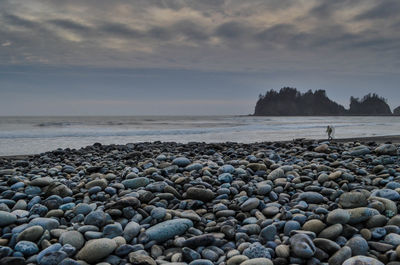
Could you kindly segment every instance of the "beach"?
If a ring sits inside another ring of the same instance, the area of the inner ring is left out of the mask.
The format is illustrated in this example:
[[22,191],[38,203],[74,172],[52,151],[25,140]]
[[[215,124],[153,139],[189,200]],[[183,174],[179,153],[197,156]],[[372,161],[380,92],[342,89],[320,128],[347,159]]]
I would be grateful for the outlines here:
[[400,216],[398,212],[400,168],[397,155],[399,136],[326,140],[297,139],[290,141],[261,142],[257,143],[149,142],[114,145],[93,144],[79,149],[60,149],[33,155],[0,157],[0,246],[1,264],[23,264],[27,263],[50,264],[149,264],[200,265],[225,264],[229,265],[298,264],[397,264],[400,256]]

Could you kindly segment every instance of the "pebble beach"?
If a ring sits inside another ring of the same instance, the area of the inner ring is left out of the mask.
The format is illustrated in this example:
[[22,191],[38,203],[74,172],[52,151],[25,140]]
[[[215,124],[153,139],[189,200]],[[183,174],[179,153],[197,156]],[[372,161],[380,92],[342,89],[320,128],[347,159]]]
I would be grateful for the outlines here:
[[75,265],[82,264],[121,265],[125,264],[142,265],[275,265],[296,264],[363,265],[400,264],[400,215],[398,211],[400,198],[400,166],[397,154],[399,145],[372,140],[320,141],[299,139],[295,141],[242,144],[233,142],[209,144],[196,142],[184,144],[172,142],[137,143],[122,145],[103,145],[99,143],[79,149],[62,149],[30,156],[0,158],[0,265],[38,264],[43,265]]

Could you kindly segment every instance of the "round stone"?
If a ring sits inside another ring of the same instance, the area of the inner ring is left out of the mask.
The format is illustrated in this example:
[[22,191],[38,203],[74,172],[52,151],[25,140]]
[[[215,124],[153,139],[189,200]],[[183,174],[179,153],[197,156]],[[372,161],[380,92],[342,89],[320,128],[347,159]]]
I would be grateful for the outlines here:
[[59,239],[60,243],[63,245],[69,244],[78,250],[80,250],[84,244],[85,242],[85,240],[83,236],[80,232],[76,231],[69,231],[62,233]]
[[19,241],[15,246],[14,250],[20,252],[25,256],[30,256],[35,254],[39,252],[39,248],[38,247],[35,243],[28,241]]
[[332,211],[327,215],[327,219],[326,219],[329,224],[346,224],[350,219],[350,215],[348,211],[341,209],[336,209]]
[[165,208],[160,207],[156,207],[152,209],[150,215],[151,213],[152,218],[157,219],[163,219],[166,215],[167,212]]
[[355,256],[346,260],[342,265],[383,265],[385,264],[373,258],[365,256],[357,255],[359,256]]
[[310,231],[315,233],[317,234],[321,232],[326,226],[326,224],[320,220],[318,219],[313,219],[308,221],[303,225],[302,229],[306,231]]
[[290,238],[290,242],[291,248],[294,254],[298,257],[307,259],[313,257],[314,254],[316,250],[316,248],[313,242],[308,235],[304,234],[295,234]]
[[215,193],[209,189],[204,189],[192,187],[190,187],[186,192],[186,194],[187,198],[191,199],[198,200],[206,202],[213,200],[215,196]]
[[227,261],[227,265],[239,265],[243,263],[245,261],[250,259],[247,256],[243,255],[237,255],[232,257]]
[[40,239],[44,231],[44,229],[40,226],[31,226],[26,229],[19,234],[18,233],[17,240],[18,241],[28,241],[35,242]]
[[269,225],[267,226],[261,230],[260,235],[260,237],[264,240],[268,242],[269,241],[273,241],[277,233],[277,229],[275,225]]
[[101,260],[111,254],[117,247],[117,245],[115,241],[111,239],[106,238],[102,238],[100,239],[96,239],[88,241],[84,246],[78,253],[76,256],[77,259],[83,260],[89,263],[95,263]]
[[176,165],[180,167],[185,167],[192,163],[191,162],[188,158],[184,157],[179,157],[175,158],[172,162],[172,164]]
[[163,242],[169,239],[173,238],[177,235],[181,235],[186,232],[186,230],[193,226],[193,222],[191,221],[192,220],[179,218],[179,219],[168,220],[151,227],[147,229],[145,233],[148,238],[149,241],[154,240],[158,242]]
[[2,211],[0,211],[0,227],[2,227],[10,225],[16,222],[17,220],[17,219],[16,215],[13,214],[8,212]]
[[239,265],[273,265],[273,263],[270,259],[264,258],[254,258],[256,259],[252,259],[245,261]]
[[346,246],[350,247],[352,251],[352,254],[353,256],[358,255],[365,255],[368,253],[369,247],[367,242],[363,237],[359,236],[355,236],[348,240],[348,241],[346,244]]
[[253,209],[257,208],[260,202],[260,200],[256,198],[250,198],[244,202],[241,206],[241,210],[245,212],[249,211]]
[[331,239],[333,240],[337,238],[342,232],[343,230],[343,226],[340,224],[335,224],[328,227],[321,231],[318,237],[323,238]]

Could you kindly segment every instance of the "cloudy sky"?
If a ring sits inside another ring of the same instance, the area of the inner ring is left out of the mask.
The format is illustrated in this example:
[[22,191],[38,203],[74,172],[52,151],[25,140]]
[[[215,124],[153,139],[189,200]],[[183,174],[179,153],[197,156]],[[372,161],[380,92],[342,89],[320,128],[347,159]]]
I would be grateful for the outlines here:
[[292,86],[304,91],[311,89],[326,89],[329,97],[347,106],[350,96],[360,97],[373,91],[387,98],[392,107],[400,105],[400,0],[218,0],[48,0],[0,0],[0,115],[64,115],[127,114],[131,115],[178,114],[252,114],[258,94],[285,86]]

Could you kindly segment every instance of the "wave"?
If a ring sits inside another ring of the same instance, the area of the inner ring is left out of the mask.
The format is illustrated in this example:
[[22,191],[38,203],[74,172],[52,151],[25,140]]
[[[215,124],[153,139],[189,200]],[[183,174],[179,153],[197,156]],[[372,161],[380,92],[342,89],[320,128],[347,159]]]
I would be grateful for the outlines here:
[[[39,138],[55,138],[78,137],[121,137],[138,136],[189,135],[193,135],[219,133],[238,133],[242,132],[257,133],[264,133],[282,131],[304,130],[325,131],[325,125],[317,124],[278,124],[244,124],[231,126],[205,127],[195,126],[191,128],[167,129],[144,129],[140,130],[134,129],[121,129],[117,130],[113,129],[107,129],[95,127],[85,128],[82,127],[78,128],[48,129],[47,131],[39,130],[30,130],[6,131],[0,132],[0,139],[11,139],[26,138],[30,139]],[[354,124],[342,124],[334,127],[336,128],[354,126]]]

